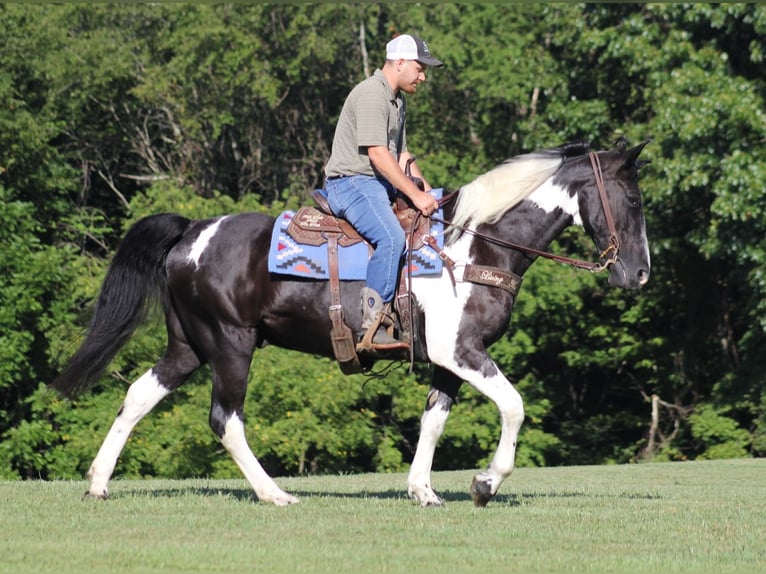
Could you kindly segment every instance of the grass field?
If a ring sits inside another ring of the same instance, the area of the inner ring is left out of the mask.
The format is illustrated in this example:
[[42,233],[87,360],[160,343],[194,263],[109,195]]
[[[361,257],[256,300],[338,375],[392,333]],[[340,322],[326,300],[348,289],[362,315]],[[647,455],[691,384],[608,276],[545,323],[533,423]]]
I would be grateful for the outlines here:
[[766,459],[615,466],[518,469],[486,509],[474,509],[467,492],[473,471],[445,472],[434,474],[434,486],[448,501],[445,509],[421,509],[406,498],[406,477],[400,474],[282,478],[278,484],[302,498],[301,504],[283,509],[256,503],[244,481],[196,480],[113,481],[109,501],[80,500],[86,482],[0,482],[0,573],[126,572],[329,572],[333,573],[502,572],[766,572]]

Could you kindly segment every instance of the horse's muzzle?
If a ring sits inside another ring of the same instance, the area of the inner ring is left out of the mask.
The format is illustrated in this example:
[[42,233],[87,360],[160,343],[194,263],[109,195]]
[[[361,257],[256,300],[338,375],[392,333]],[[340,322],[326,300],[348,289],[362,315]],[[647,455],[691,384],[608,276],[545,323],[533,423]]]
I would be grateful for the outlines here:
[[616,262],[611,265],[608,282],[610,286],[631,290],[639,289],[648,283],[650,275],[649,267],[644,265],[632,266],[627,266],[622,258],[618,257]]

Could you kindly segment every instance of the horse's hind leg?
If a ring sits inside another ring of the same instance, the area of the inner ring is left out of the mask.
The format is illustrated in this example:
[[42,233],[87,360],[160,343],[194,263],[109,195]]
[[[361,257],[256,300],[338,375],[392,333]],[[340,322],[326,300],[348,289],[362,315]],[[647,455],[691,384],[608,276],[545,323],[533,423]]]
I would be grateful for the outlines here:
[[108,495],[108,483],[116,465],[117,460],[125,445],[132,430],[138,422],[171,391],[160,383],[154,369],[150,369],[131,385],[114,421],[87,474],[90,484],[86,496],[105,499]]
[[298,503],[298,499],[282,490],[267,473],[252,452],[246,440],[243,418],[243,411],[251,354],[239,351],[233,351],[228,353],[221,353],[217,359],[210,361],[213,381],[213,390],[210,414],[210,426],[249,482],[259,500],[281,506]]
[[238,413],[234,412],[229,415],[224,424],[221,441],[247,479],[260,501],[282,506],[298,503],[299,499],[283,491],[266,472],[252,452],[246,440],[243,421]]
[[[87,474],[90,484],[85,496],[100,498],[108,498],[108,484],[120,455],[135,425],[147,414],[166,396],[185,381],[201,364],[198,357],[183,339],[171,336],[167,351],[161,360],[131,385],[114,421]],[[172,316],[168,323],[168,332],[171,333]]]

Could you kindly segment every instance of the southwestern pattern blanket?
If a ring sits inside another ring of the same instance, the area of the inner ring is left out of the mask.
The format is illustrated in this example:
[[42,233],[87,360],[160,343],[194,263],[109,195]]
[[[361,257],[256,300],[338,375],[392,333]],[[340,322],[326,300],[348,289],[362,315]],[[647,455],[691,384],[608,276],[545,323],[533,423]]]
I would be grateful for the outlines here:
[[[325,280],[329,279],[328,251],[326,245],[314,246],[300,243],[288,234],[288,227],[295,214],[295,211],[285,211],[277,217],[272,233],[268,262],[269,273],[297,276],[310,279]],[[358,243],[344,247],[338,247],[340,280],[364,280],[370,253],[368,243]],[[412,276],[439,275],[442,269],[442,261],[433,249],[425,245],[413,252],[411,259],[407,253],[404,261],[411,261]],[[439,247],[443,247],[444,225],[437,221],[431,221],[431,233]],[[431,194],[437,199],[441,198],[443,189],[431,189]],[[443,216],[440,209],[433,215],[440,220]]]

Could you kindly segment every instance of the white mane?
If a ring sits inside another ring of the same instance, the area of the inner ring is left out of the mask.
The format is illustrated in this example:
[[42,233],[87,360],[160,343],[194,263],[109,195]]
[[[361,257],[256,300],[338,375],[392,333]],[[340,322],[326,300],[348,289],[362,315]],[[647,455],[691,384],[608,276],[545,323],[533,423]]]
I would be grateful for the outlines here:
[[563,161],[563,155],[543,152],[536,152],[515,157],[482,175],[461,188],[452,221],[454,230],[469,223],[475,226],[485,223],[494,223],[506,212],[524,199],[556,172]]

